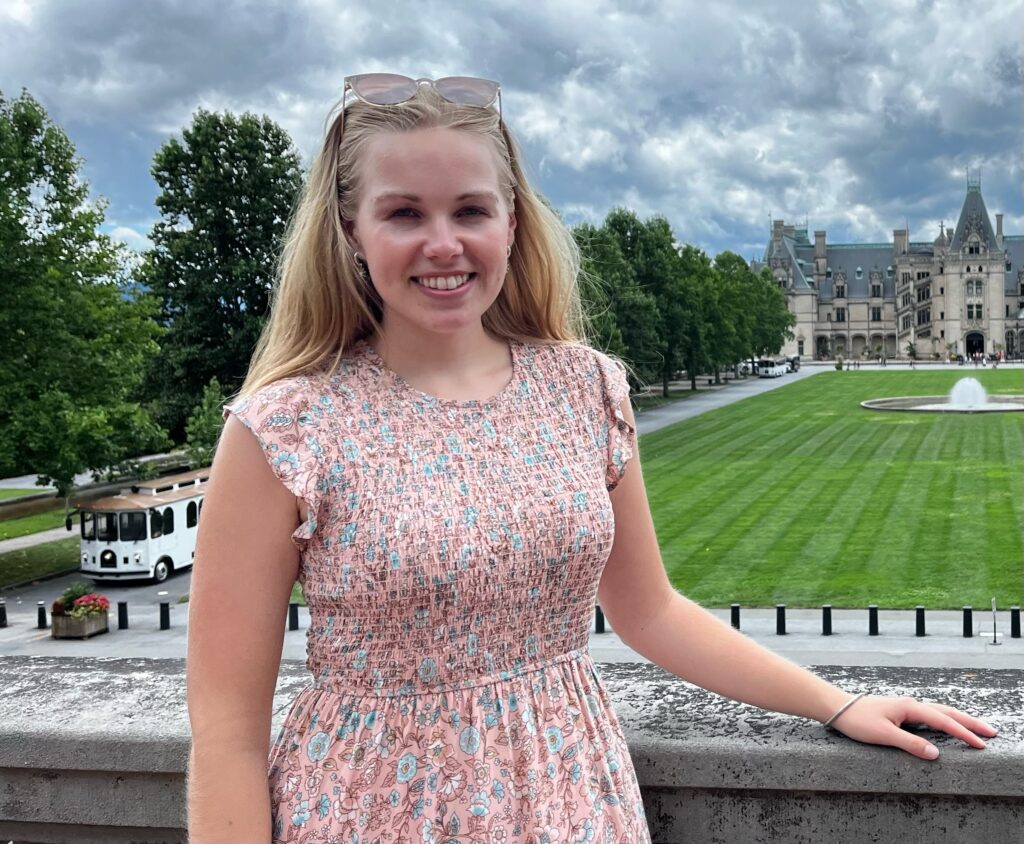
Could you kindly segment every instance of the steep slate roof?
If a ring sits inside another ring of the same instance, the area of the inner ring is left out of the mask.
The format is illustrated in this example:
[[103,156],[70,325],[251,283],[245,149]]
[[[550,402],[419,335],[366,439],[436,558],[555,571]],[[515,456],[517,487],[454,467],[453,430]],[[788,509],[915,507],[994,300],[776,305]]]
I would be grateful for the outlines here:
[[1011,268],[1005,275],[1005,283],[1004,290],[1008,296],[1012,296],[1015,302],[1019,297],[1020,289],[1018,285],[1018,273],[1024,269],[1024,236],[1004,236],[1004,245]]
[[979,226],[984,240],[990,249],[994,249],[996,239],[983,198],[981,194],[980,183],[969,183],[964,202],[950,246],[950,252],[958,252],[966,245],[968,236],[968,228],[972,222]]
[[[883,297],[895,297],[895,275],[888,277],[887,268],[895,265],[893,254],[893,244],[889,243],[880,244],[826,244],[827,265],[832,271],[833,278],[823,281],[821,293],[823,299],[833,298],[833,284],[836,274],[840,271],[846,272],[847,298],[868,298],[870,293],[870,274],[873,270],[882,272]],[[861,278],[857,278],[856,271],[858,267],[862,270]]]

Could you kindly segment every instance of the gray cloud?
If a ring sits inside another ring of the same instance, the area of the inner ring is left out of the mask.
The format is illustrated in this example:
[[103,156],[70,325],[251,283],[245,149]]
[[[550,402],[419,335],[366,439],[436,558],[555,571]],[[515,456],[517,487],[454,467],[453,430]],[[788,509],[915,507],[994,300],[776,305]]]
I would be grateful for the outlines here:
[[966,167],[981,168],[988,208],[1007,212],[1006,230],[1024,234],[1020,193],[1024,139],[1024,49],[1019,38],[1024,0],[976,2],[967,7],[949,0],[842,0],[796,5],[786,0],[704,2],[564,0],[533,4],[504,0],[471,6],[454,0],[392,0],[390,4],[333,1],[204,3],[95,1],[89,3],[41,2],[0,10],[0,86],[8,96],[24,85],[44,103],[86,154],[93,190],[111,197],[109,216],[116,225],[145,232],[154,216],[149,161],[158,144],[185,125],[196,107],[266,112],[289,131],[308,160],[318,144],[327,110],[338,96],[344,74],[387,69],[412,75],[479,74],[502,80],[505,115],[523,142],[540,187],[570,220],[599,219],[615,204],[669,217],[680,237],[714,252],[733,248],[749,257],[766,239],[768,213],[827,229],[831,240],[886,239],[908,219],[914,238],[931,238],[938,221],[959,211]]

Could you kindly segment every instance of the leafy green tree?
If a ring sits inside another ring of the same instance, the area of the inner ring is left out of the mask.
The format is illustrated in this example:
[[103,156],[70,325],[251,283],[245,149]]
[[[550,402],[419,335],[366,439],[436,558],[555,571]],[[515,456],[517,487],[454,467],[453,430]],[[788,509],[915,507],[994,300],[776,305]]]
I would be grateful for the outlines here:
[[0,261],[5,300],[0,312],[0,473],[36,472],[40,483],[54,483],[66,499],[77,473],[116,466],[144,451],[165,447],[166,437],[134,399],[147,361],[158,351],[154,303],[132,283],[126,251],[99,231],[104,219],[104,203],[89,201],[89,187],[79,173],[81,163],[69,138],[31,95],[24,91],[17,99],[0,98]]
[[582,294],[589,312],[598,312],[600,317],[592,320],[597,341],[604,350],[612,352],[626,360],[633,369],[633,387],[644,387],[659,374],[659,318],[653,297],[638,287],[633,267],[626,260],[615,237],[604,227],[582,224],[575,227],[573,232],[583,256]]
[[147,391],[159,419],[180,442],[187,417],[214,375],[230,392],[240,386],[266,317],[281,240],[303,179],[299,156],[288,134],[266,116],[221,114],[199,110],[180,139],[172,138],[156,153],[152,173],[162,191],[156,201],[163,218],[152,228],[153,249],[148,258],[145,280],[161,301],[161,318],[168,328],[158,363],[148,372]]
[[196,469],[210,466],[223,426],[222,408],[227,397],[215,375],[204,390],[201,401],[193,411],[186,424],[187,438],[186,450],[188,455],[190,468]]
[[796,318],[787,307],[785,293],[775,282],[768,268],[763,268],[758,275],[751,274],[750,303],[754,317],[750,351],[754,356],[779,353],[786,339],[792,339],[792,328],[796,323]]

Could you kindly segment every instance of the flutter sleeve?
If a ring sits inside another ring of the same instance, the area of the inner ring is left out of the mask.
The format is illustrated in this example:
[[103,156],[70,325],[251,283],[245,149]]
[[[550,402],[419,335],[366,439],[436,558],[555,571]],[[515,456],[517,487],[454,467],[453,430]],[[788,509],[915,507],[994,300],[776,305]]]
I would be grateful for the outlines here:
[[622,404],[628,397],[630,391],[625,368],[620,362],[601,352],[595,351],[602,384],[603,417],[607,424],[607,458],[606,487],[610,491],[616,487],[624,475],[627,462],[633,455],[635,448],[635,428],[624,418],[621,408]]
[[275,475],[286,488],[307,504],[309,517],[292,534],[293,543],[302,551],[316,532],[322,501],[323,479],[327,462],[325,450],[326,426],[322,407],[318,404],[309,379],[299,376],[267,385],[223,407],[223,419],[233,413],[256,437]]

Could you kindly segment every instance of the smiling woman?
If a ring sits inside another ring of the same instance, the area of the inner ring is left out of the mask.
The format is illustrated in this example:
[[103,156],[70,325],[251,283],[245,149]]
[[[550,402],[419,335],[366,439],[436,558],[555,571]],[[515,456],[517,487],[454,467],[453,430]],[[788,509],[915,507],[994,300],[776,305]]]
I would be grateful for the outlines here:
[[[588,649],[589,623],[596,597],[617,633],[636,650],[682,677],[736,699],[818,720],[863,741],[896,745],[927,759],[934,747],[898,726],[907,719],[949,731],[977,748],[991,728],[955,710],[905,700],[854,697],[759,647],[671,589],[662,564],[638,461],[626,372],[622,364],[585,343],[577,285],[578,259],[571,235],[525,181],[515,144],[501,116],[497,83],[460,77],[434,81],[371,73],[345,80],[356,100],[342,107],[330,126],[291,229],[270,317],[239,397],[227,407],[198,539],[189,618],[188,702],[193,734],[189,771],[189,833],[196,841],[348,841],[441,842],[650,841],[641,796],[621,727]],[[295,698],[271,748],[267,741],[287,603],[297,577],[310,608],[307,660],[313,679]]]

